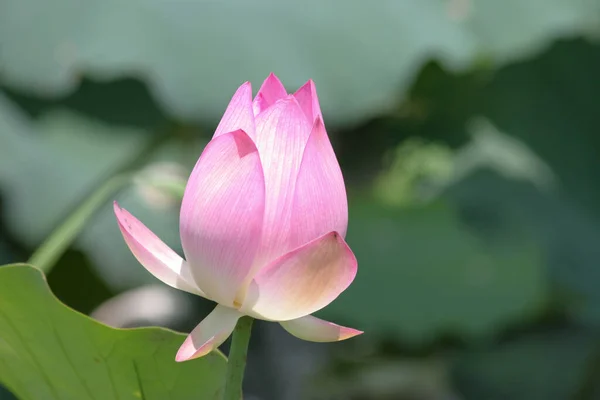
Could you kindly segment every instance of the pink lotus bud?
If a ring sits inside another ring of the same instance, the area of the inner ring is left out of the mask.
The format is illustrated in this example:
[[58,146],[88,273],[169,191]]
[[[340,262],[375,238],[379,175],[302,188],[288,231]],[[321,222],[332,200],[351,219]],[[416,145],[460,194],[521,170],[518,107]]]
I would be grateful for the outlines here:
[[347,227],[347,200],[342,174],[324,126],[314,83],[310,81],[290,96],[277,77],[271,73],[253,100],[250,83],[245,83],[236,91],[213,137],[201,155],[187,183],[180,212],[180,233],[186,261],[175,253],[141,223],[115,203],[115,213],[126,242],[140,263],[157,278],[172,286],[214,300],[219,305],[190,334],[178,352],[176,359],[182,361],[203,356],[223,343],[232,332],[238,319],[244,315],[281,323],[286,330],[302,339],[323,342],[343,340],[363,332],[321,320],[309,315],[326,306],[350,285],[357,273],[357,261],[344,239]]

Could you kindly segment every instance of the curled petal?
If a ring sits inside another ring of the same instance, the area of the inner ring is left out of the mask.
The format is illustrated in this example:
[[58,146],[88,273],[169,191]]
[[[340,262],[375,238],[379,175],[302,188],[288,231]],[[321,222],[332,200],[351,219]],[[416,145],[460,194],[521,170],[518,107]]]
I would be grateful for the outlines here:
[[291,95],[284,99],[279,101],[256,118],[256,141],[265,175],[265,213],[262,243],[255,265],[262,267],[269,262],[293,249],[290,244],[290,227],[295,184],[300,166],[305,146],[310,134],[311,128],[297,102]]
[[336,232],[331,232],[299,248],[292,251],[277,259],[258,273],[249,286],[245,301],[241,310],[249,315],[268,320],[277,321],[286,321],[302,317],[312,313],[324,307],[336,298],[348,287],[355,277],[357,270],[357,262],[355,257],[340,235]]
[[216,349],[230,336],[234,329],[238,319],[243,315],[233,309],[219,305],[217,306],[188,336],[178,351],[176,358],[177,363],[201,357]]
[[308,315],[307,316],[292,320],[280,322],[283,328],[291,334],[301,339],[314,342],[332,342],[345,340],[361,334],[364,332],[355,329],[342,326]]
[[180,231],[183,248],[194,278],[199,287],[211,298],[221,304],[232,307],[236,305],[234,300],[236,292],[248,273],[260,242],[264,211],[265,197],[264,177],[257,149],[250,137],[242,130],[221,135],[208,144],[190,176],[183,198],[180,217]]
[[317,118],[322,118],[322,116],[318,98],[314,81],[310,80],[300,88],[294,94],[294,96],[300,105],[310,123],[313,125]]
[[128,212],[120,207],[116,201],[113,205],[115,215],[121,232],[128,246],[135,257],[150,273],[163,282],[172,287],[194,294],[206,297],[205,293],[197,287],[192,277],[188,264],[182,258],[163,242],[143,224]]
[[252,88],[250,83],[247,82],[240,86],[232,98],[214,134],[213,139],[223,134],[238,130],[242,130],[247,133],[250,137],[254,138],[255,130],[254,116],[252,102]]
[[317,118],[305,148],[300,168],[296,182],[291,223],[291,234],[290,243],[293,248],[300,246],[328,232],[335,231],[345,238],[348,221],[348,210],[346,193],[341,170],[321,119]]
[[275,74],[271,73],[263,83],[257,94],[253,103],[254,115],[256,116],[263,111],[275,103],[277,100],[285,98],[288,94],[284,86]]

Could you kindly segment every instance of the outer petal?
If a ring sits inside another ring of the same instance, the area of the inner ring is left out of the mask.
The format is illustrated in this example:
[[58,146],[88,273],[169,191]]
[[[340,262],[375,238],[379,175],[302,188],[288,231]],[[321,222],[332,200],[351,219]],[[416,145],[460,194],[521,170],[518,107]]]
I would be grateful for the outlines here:
[[347,200],[343,177],[334,152],[321,119],[317,118],[305,149],[298,177],[296,182],[291,225],[292,231],[291,244],[294,248],[302,245],[328,232],[335,231],[345,238],[348,221],[348,213]]
[[301,339],[314,342],[332,342],[345,340],[361,334],[364,332],[355,329],[341,326],[312,316],[308,315],[307,316],[288,321],[281,322],[282,327],[291,334]]
[[252,88],[250,83],[247,82],[240,86],[232,98],[214,134],[213,139],[223,134],[241,129],[246,132],[249,136],[253,138],[255,133],[254,118],[252,103]]
[[241,311],[249,315],[264,319],[276,321],[287,321],[308,315],[326,306],[348,287],[355,277],[357,270],[357,262],[355,257],[340,235],[335,232],[331,232],[281,257],[259,272],[250,285]]
[[285,98],[288,94],[284,86],[275,74],[271,73],[263,83],[257,94],[253,103],[254,115],[256,116],[263,111],[275,103],[277,100]]
[[231,334],[235,327],[237,320],[243,315],[236,310],[218,305],[188,336],[178,351],[176,358],[177,363],[201,357],[218,348]]
[[116,200],[114,203],[114,212],[116,216],[119,227],[126,243],[137,260],[154,276],[168,285],[184,291],[206,297],[205,293],[197,287],[191,275],[188,264],[176,253],[163,242],[143,224],[124,209],[120,208]]
[[305,85],[298,89],[294,95],[311,124],[313,124],[317,118],[322,118],[322,116],[318,98],[315,85],[313,81],[309,80]]
[[256,140],[265,174],[265,213],[262,244],[255,264],[260,267],[293,249],[290,243],[290,227],[295,185],[306,143],[310,134],[311,128],[293,95],[279,101],[256,118]]
[[234,306],[235,293],[248,274],[261,239],[265,199],[265,191],[264,178],[258,152],[253,142],[242,130],[221,135],[208,144],[192,172],[185,191],[180,214],[180,231],[183,248],[195,280],[209,297],[226,306]]

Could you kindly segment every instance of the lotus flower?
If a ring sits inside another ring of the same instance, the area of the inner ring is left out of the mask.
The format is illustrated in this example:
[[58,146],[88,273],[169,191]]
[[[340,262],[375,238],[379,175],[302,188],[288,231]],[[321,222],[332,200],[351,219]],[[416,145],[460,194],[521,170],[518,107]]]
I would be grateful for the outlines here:
[[277,77],[271,74],[265,81],[253,101],[251,84],[247,82],[236,91],[216,130],[190,175],[182,202],[180,216],[180,233],[185,261],[139,221],[115,203],[114,208],[120,229],[128,246],[139,262],[154,276],[170,286],[210,299],[219,304],[189,335],[177,353],[176,360],[183,361],[203,356],[219,346],[230,336],[239,318],[245,315],[264,320],[278,322],[291,334],[308,341],[325,342],[344,340],[363,332],[319,319],[310,315],[328,305],[350,285],[357,273],[357,260],[344,240],[348,223],[346,194],[342,175],[324,126],[314,83],[310,81],[290,96]]

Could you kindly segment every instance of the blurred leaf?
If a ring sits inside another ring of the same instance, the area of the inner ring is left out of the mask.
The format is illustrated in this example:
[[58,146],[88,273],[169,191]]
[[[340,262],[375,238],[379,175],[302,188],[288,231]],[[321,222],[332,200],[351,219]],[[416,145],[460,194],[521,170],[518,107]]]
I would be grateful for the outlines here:
[[454,171],[454,157],[452,151],[445,146],[435,143],[425,143],[422,139],[412,138],[405,141],[387,156],[391,158],[389,168],[381,173],[376,180],[374,189],[376,196],[386,203],[392,205],[408,205],[413,204],[426,197],[432,197],[431,190],[452,178]]
[[399,90],[404,93],[421,64],[433,57],[441,60],[452,69],[465,69],[482,59],[501,64],[530,55],[558,37],[598,33],[600,5],[592,0],[508,0],[500,3],[495,0],[428,0],[416,2],[381,1],[376,8],[360,0],[281,2],[267,0],[248,2],[181,1],[175,4],[158,0],[140,2],[111,0],[102,2],[67,0],[48,2],[41,0],[7,0],[0,7],[0,45],[4,80],[11,85],[42,95],[60,95],[75,89],[84,75],[103,80],[132,75],[145,79],[161,104],[169,112],[185,118],[218,117],[234,89],[246,79],[258,84],[273,69],[292,90],[311,77],[317,82],[325,114],[330,121],[345,122],[378,112],[394,100]]
[[450,333],[473,337],[485,337],[493,334],[499,326],[540,313],[545,304],[547,292],[539,248],[529,236],[516,234],[512,239],[500,242],[485,242],[463,226],[449,205],[441,203],[400,208],[386,207],[376,201],[351,201],[348,241],[359,261],[358,276],[350,288],[320,313],[328,318],[346,323],[374,334],[390,334],[416,343],[432,341],[438,333]]
[[146,129],[153,129],[167,122],[166,118],[152,99],[147,87],[141,81],[129,78],[125,78],[102,83],[84,79],[78,89],[67,97],[55,98],[40,98],[4,87],[8,97],[19,105],[27,113],[35,117],[39,117],[53,108],[66,108],[103,121],[110,124],[140,127]]
[[433,399],[453,399],[457,398],[450,387],[448,377],[447,366],[441,360],[433,359],[397,359],[393,361],[375,358],[369,362],[365,360],[349,371],[335,374],[315,373],[316,384],[304,390],[309,393],[304,398],[319,400],[339,399],[350,400],[400,400]]
[[25,240],[30,246],[41,242],[51,230],[64,217],[70,213],[72,207],[105,179],[112,175],[138,151],[148,139],[142,131],[130,129],[114,129],[65,111],[49,114],[38,123],[30,120],[5,98],[0,96],[0,139],[3,144],[0,148],[0,179],[5,195],[6,221],[12,231]]
[[[149,161],[176,160],[191,169],[201,151],[203,141],[194,141],[187,143],[165,143],[152,155],[140,154],[156,137],[138,129],[110,126],[67,111],[55,111],[45,114],[39,121],[31,120],[4,97],[0,97],[0,161],[0,182],[5,200],[4,209],[6,223],[12,233],[30,247],[36,246],[58,225],[73,212],[74,207],[84,200],[110,177],[138,156],[147,157]],[[174,248],[179,248],[179,237],[177,227],[177,207],[172,206],[157,213],[154,206],[143,198],[141,193],[134,185],[116,195],[112,195],[87,224],[76,244],[88,254],[99,274],[116,290],[156,281],[139,264],[125,246],[112,213],[111,199],[116,198]]]
[[[456,183],[448,195],[460,204],[470,226],[485,226],[486,233],[510,235],[512,231],[527,230],[533,233],[542,247],[552,283],[561,292],[563,304],[574,318],[600,327],[600,269],[597,264],[600,257],[600,161],[597,149],[600,148],[598,101],[600,89],[597,73],[600,68],[600,46],[581,40],[571,40],[558,43],[538,58],[501,69],[483,90],[480,103],[476,112],[485,116],[502,131],[523,143],[537,155],[552,172],[552,191],[538,189],[485,172],[476,174]],[[535,168],[527,167],[528,172],[533,172]]]
[[71,399],[76,400],[106,398],[135,399],[184,399],[189,398],[216,399],[221,389],[227,362],[220,352],[214,352],[203,358],[185,363],[175,363],[174,357],[178,347],[184,341],[184,336],[162,328],[148,328],[125,330],[114,329],[97,322],[64,306],[50,292],[41,272],[27,265],[13,265],[0,268],[0,379],[22,399]]
[[489,350],[475,351],[460,358],[455,367],[455,376],[459,391],[464,395],[466,400],[506,400],[557,400],[574,399],[585,372],[592,351],[598,338],[594,333],[574,328],[564,328],[529,334],[509,341]]
[[600,68],[600,46],[581,40],[560,42],[542,56],[527,62],[512,65],[500,71],[484,90],[481,110],[500,130],[518,138],[535,151],[554,171],[565,195],[573,198],[588,210],[594,212],[596,217],[600,217],[600,170],[597,149],[600,145],[600,137],[597,133],[600,125],[600,115],[597,111],[600,83],[597,78],[597,72]]

